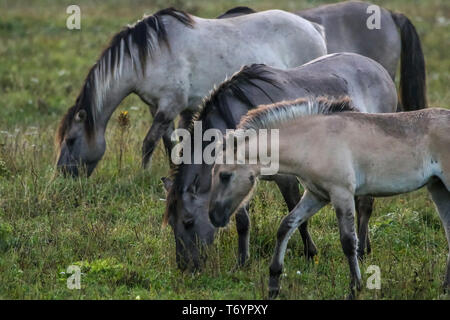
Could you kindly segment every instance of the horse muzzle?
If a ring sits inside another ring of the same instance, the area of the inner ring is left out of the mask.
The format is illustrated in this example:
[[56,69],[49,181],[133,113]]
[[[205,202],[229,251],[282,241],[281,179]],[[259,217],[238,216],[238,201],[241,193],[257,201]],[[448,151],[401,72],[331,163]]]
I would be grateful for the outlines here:
[[58,171],[62,173],[64,177],[78,177],[79,173],[79,169],[77,165],[61,165],[58,163],[57,167]]
[[87,163],[83,164],[76,162],[65,162],[64,159],[60,158],[57,164],[57,168],[64,176],[65,177],[71,177],[75,178],[81,175],[89,177],[92,173],[95,167],[96,167],[96,163]]

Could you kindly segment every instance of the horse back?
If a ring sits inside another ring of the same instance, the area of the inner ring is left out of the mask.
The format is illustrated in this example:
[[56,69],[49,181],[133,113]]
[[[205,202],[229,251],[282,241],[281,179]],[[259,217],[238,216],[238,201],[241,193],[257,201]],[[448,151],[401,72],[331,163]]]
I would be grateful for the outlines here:
[[387,196],[412,191],[425,185],[434,177],[439,177],[446,185],[450,186],[450,111],[442,109],[430,109],[412,112],[381,114],[367,114],[350,112],[325,116],[320,118],[322,130],[317,131],[328,135],[328,139],[333,141],[332,145],[337,145],[338,154],[348,154],[347,162],[343,161],[339,162],[336,171],[344,163],[351,163],[356,179],[357,195]]
[[395,112],[397,105],[397,93],[395,85],[387,71],[377,62],[370,58],[354,53],[346,53],[331,54],[318,58],[292,70],[292,77],[298,79],[297,82],[309,90],[315,95],[328,95],[333,96],[336,92],[340,92],[340,96],[347,95],[351,98],[355,107],[362,112],[377,113]]
[[[322,35],[311,22],[294,14],[281,10],[268,10],[248,15],[237,16],[225,19],[206,19],[193,16],[195,23],[193,28],[180,30],[174,29],[173,42],[178,42],[180,48],[190,49],[191,53],[197,56],[208,53],[211,57],[222,54],[222,64],[238,59],[244,59],[238,66],[254,63],[261,63],[284,68],[295,67],[327,53],[325,41]],[[193,48],[192,43],[198,45]]]
[[[378,6],[378,10],[380,10],[380,28],[369,29],[367,25],[369,19],[374,13],[367,9],[373,4],[362,2],[356,2],[351,1],[326,5],[295,12],[300,16],[310,21],[321,24],[325,29],[328,53],[345,52],[354,52],[371,58],[383,65],[388,71],[392,78],[394,77],[401,49],[401,40],[395,23],[392,18],[391,13],[387,10]],[[376,42],[377,46],[372,45]]]
[[145,86],[152,88],[156,96],[163,90],[183,90],[183,95],[189,97],[189,105],[196,106],[201,100],[212,89],[214,84],[219,84],[239,70],[242,66],[257,63],[262,63],[282,69],[292,68],[301,65],[326,53],[326,46],[323,38],[310,22],[294,14],[278,10],[272,10],[226,19],[205,19],[193,16],[194,23],[192,28],[188,28],[171,17],[167,17],[167,30],[170,43],[171,53],[160,55],[160,59],[147,68],[150,73],[164,75],[158,84],[156,79],[147,80],[152,83]]

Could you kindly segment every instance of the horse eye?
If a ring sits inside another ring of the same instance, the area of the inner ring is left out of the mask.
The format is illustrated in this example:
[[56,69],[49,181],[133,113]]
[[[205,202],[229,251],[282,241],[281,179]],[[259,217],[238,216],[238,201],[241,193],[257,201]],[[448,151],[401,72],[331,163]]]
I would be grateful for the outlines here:
[[220,174],[220,178],[221,182],[225,183],[229,181],[232,175],[232,173],[226,172],[221,172]]

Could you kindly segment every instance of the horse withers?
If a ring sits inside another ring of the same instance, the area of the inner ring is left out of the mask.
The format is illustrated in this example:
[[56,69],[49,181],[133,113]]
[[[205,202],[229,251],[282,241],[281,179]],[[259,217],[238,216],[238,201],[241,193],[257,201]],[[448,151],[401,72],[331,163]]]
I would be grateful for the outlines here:
[[[426,110],[387,114],[368,114],[355,112],[348,99],[323,99],[302,99],[265,106],[251,111],[241,121],[237,128],[244,130],[277,129],[279,136],[278,149],[279,173],[296,175],[306,190],[303,197],[293,210],[284,218],[278,230],[276,248],[270,268],[269,297],[277,297],[280,287],[280,280],[287,243],[294,230],[330,202],[336,210],[342,247],[350,268],[350,297],[354,298],[362,286],[357,254],[357,239],[354,226],[355,196],[383,197],[410,192],[426,185],[437,208],[450,245],[450,110],[434,108]],[[214,165],[209,206],[209,216],[214,226],[221,227],[226,225],[230,217],[252,191],[264,166],[258,158],[247,153],[244,164],[218,164]],[[258,134],[252,138],[241,140],[237,144],[244,144],[244,149],[258,142]],[[443,288],[450,289],[450,253]],[[270,145],[267,153],[273,152]]]

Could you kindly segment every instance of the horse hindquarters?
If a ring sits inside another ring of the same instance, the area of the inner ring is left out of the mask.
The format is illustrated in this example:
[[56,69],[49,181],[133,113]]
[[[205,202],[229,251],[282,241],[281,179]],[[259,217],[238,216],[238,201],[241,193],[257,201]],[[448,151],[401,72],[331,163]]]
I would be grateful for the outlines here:
[[433,183],[428,186],[428,191],[429,191],[439,213],[446,235],[449,247],[449,254],[448,256],[446,273],[444,281],[444,290],[450,291],[450,192],[441,180],[438,181]]

